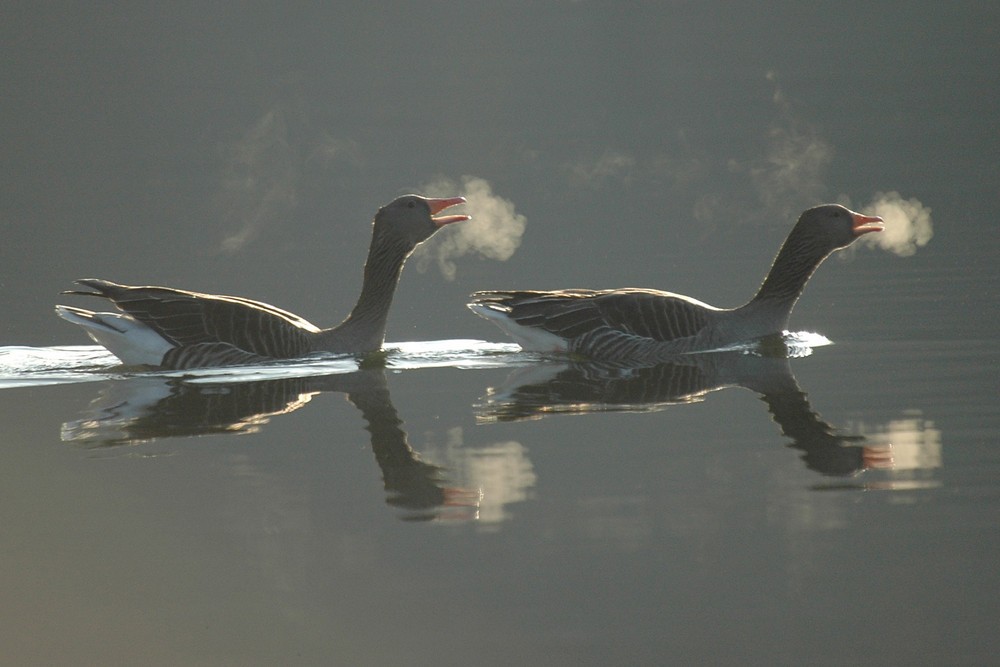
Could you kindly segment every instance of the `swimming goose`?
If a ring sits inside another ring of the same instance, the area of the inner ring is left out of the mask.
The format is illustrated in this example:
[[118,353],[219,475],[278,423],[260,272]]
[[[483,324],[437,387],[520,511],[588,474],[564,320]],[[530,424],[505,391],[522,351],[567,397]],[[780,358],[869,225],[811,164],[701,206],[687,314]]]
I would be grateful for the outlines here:
[[527,350],[573,354],[589,358],[643,363],[660,361],[681,353],[709,350],[785,331],[791,311],[813,272],[831,252],[848,246],[861,235],[882,230],[882,218],[857,214],[840,205],[824,205],[804,211],[781,247],[767,276],[751,301],[736,309],[719,309],[686,296],[650,289],[530,291],[485,291],[473,293],[469,308],[499,326]]
[[97,312],[59,304],[55,309],[61,317],[83,327],[94,341],[106,347],[126,365],[149,365],[175,369],[255,363],[263,360],[297,358],[316,352],[357,354],[379,350],[383,344],[389,308],[405,261],[415,247],[445,225],[470,219],[468,215],[435,215],[447,208],[465,202],[463,197],[432,199],[407,194],[380,208],[374,218],[372,238],[365,266],[360,297],[348,317],[340,325],[324,330],[295,315],[265,303],[239,297],[205,294],[170,288],[125,286],[98,279],[83,279],[75,282],[94,291],[70,290],[62,293],[108,298],[123,313]]

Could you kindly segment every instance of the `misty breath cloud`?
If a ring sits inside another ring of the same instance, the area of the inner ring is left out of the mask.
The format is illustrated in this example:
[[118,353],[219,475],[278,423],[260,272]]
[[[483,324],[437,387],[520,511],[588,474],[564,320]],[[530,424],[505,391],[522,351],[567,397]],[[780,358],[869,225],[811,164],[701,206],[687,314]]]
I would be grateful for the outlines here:
[[867,215],[878,215],[884,219],[884,232],[865,235],[860,241],[875,245],[900,256],[909,256],[914,254],[918,248],[927,244],[933,236],[931,209],[923,205],[915,198],[903,199],[898,192],[892,191],[886,193],[878,192],[872,202],[862,208],[861,212]]
[[833,151],[829,144],[813,133],[800,131],[793,126],[786,127],[776,126],[770,129],[766,159],[753,162],[748,171],[761,203],[769,210],[779,210],[789,215],[810,202],[823,200],[826,189],[824,182],[824,173],[832,159]]
[[297,205],[304,175],[314,166],[351,158],[358,150],[355,142],[339,140],[313,129],[307,119],[284,104],[277,104],[264,113],[236,139],[220,146],[224,163],[215,203],[226,230],[218,248],[221,253],[237,254],[269,228],[284,223]]
[[565,165],[570,175],[569,179],[571,184],[578,187],[599,187],[606,179],[614,179],[627,180],[630,172],[636,165],[636,159],[622,151],[608,150],[600,157],[595,160],[582,160]]
[[461,186],[448,178],[435,182],[422,189],[430,196],[451,196],[460,195],[466,198],[465,211],[471,216],[471,220],[457,224],[418,247],[414,255],[418,270],[424,271],[429,261],[434,260],[447,280],[453,280],[457,270],[454,260],[470,253],[501,261],[509,259],[519,246],[527,223],[525,216],[516,213],[512,202],[493,194],[490,184],[485,179],[464,175]]
[[278,109],[266,113],[239,139],[226,147],[226,164],[217,201],[227,223],[236,227],[221,242],[220,250],[226,253],[237,252],[256,237],[262,228],[294,207],[297,200],[297,155],[288,140],[288,129],[285,115]]

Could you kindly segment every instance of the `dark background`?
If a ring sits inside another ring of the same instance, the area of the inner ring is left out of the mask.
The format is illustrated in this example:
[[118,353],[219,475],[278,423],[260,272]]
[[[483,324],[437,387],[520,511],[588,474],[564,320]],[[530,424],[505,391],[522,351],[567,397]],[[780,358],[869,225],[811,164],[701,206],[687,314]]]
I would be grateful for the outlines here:
[[[652,286],[685,293],[720,306],[739,305],[755,288],[786,231],[802,208],[834,199],[860,207],[880,192],[896,191],[932,210],[936,238],[912,260],[858,255],[920,278],[953,261],[963,268],[942,297],[976,299],[967,280],[997,282],[994,202],[1000,186],[998,11],[989,3],[819,3],[803,9],[774,4],[531,2],[494,7],[463,3],[368,3],[355,6],[243,2],[234,4],[98,5],[6,3],[0,13],[0,126],[4,177],[0,181],[0,303],[0,343],[42,345],[85,342],[78,331],[51,315],[59,291],[81,276],[238,294],[277,304],[326,327],[340,321],[355,300],[373,211],[393,197],[440,180],[477,175],[528,218],[522,248],[506,263],[465,256],[450,283],[435,272],[406,271],[389,327],[389,340],[498,335],[463,309],[464,296],[477,288]],[[996,307],[995,295],[966,304],[963,321]],[[811,321],[823,325],[824,268],[820,273]]]

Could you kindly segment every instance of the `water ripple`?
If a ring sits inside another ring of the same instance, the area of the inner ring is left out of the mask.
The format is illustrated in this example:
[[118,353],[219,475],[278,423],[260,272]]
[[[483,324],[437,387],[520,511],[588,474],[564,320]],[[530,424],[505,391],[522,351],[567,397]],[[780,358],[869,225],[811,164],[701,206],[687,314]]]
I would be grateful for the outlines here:
[[423,368],[450,367],[466,369],[516,366],[531,363],[536,357],[522,352],[517,344],[458,339],[387,344],[384,352],[360,360],[352,356],[320,356],[297,360],[268,362],[259,365],[174,371],[150,370],[122,366],[118,359],[101,346],[71,346],[39,347],[17,346],[0,347],[0,388],[66,384],[135,377],[185,377],[188,382],[235,382],[349,373],[370,362],[399,370]]
[[[348,373],[367,366],[385,367],[391,370],[404,370],[449,367],[462,369],[507,368],[531,365],[543,359],[542,355],[525,352],[515,343],[496,343],[473,339],[449,339],[445,340],[388,343],[383,351],[360,358],[349,356],[317,356],[303,359],[274,361],[255,365],[170,371],[121,366],[118,359],[100,345],[41,347],[17,346],[0,347],[0,388],[67,384],[136,377],[183,377],[189,382],[249,382],[262,380]],[[761,356],[803,357],[811,354],[813,347],[830,344],[829,340],[818,334],[806,332],[786,333],[780,336],[731,347],[719,351],[740,351]]]

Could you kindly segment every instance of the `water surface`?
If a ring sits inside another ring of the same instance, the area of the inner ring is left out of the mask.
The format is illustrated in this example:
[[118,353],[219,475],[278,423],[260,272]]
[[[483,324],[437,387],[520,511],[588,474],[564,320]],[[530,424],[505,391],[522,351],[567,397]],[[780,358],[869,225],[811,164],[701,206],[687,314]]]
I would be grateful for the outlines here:
[[[468,664],[990,664],[1000,615],[1000,412],[997,400],[1000,293],[995,205],[1000,182],[998,9],[991,3],[728,5],[663,2],[631,5],[552,0],[504,7],[447,2],[420,8],[394,2],[306,7],[62,7],[0,10],[4,180],[0,181],[0,638],[4,664]],[[473,214],[481,223],[524,219],[523,235],[503,226],[485,246],[448,228],[407,264],[388,323],[392,351],[383,365],[331,359],[189,374],[122,369],[52,310],[78,277],[168,286],[261,299],[328,327],[347,314],[356,297],[373,214],[379,205],[408,192],[479,195]],[[729,308],[749,299],[800,210],[832,200],[860,209],[889,200],[932,222],[932,234],[906,250],[858,244],[819,267],[789,325],[832,340],[797,358],[726,353],[649,369],[574,364],[523,354],[463,305],[474,289],[656,287]]]

